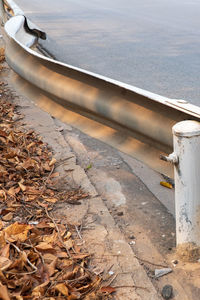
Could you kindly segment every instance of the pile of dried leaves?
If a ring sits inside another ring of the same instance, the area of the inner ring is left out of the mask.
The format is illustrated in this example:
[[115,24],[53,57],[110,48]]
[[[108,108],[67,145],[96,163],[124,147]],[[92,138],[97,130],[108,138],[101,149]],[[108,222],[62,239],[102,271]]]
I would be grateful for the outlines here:
[[24,132],[16,127],[16,119],[21,118],[17,114],[13,105],[7,102],[4,83],[0,83],[1,94],[0,105],[0,209],[1,213],[0,226],[0,299],[6,300],[13,299],[89,299],[108,299],[114,290],[101,287],[101,277],[94,274],[88,268],[89,257],[88,253],[82,253],[73,236],[73,227],[63,221],[53,217],[53,209],[58,201],[80,200],[87,196],[81,190],[59,193],[55,187],[55,178],[59,178],[59,174],[54,171],[56,161],[47,146],[33,131]]

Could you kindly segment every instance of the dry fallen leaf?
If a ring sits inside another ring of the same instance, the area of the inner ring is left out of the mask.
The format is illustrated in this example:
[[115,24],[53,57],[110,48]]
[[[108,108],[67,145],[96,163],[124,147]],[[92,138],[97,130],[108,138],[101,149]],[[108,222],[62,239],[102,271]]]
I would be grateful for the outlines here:
[[28,233],[32,227],[31,225],[21,224],[20,224],[16,222],[13,224],[11,224],[11,225],[4,229],[5,235],[6,240],[7,240],[11,242],[17,241],[24,242],[27,238]]
[[71,239],[68,240],[64,242],[65,246],[68,250],[72,248],[73,247],[73,243]]
[[67,288],[65,284],[61,283],[59,285],[58,283],[55,287],[56,290],[60,293],[65,296],[68,296],[69,294],[68,288]]
[[4,257],[9,258],[10,245],[8,244],[7,244],[1,249],[0,253],[0,257]]
[[11,213],[9,213],[2,217],[2,220],[5,221],[11,221],[13,218],[13,213],[9,212]]
[[53,246],[45,242],[42,242],[38,244],[35,248],[39,251],[43,251],[54,250],[54,248],[52,247]]
[[5,300],[10,300],[10,296],[9,296],[7,287],[3,285],[0,283],[0,299]]
[[26,190],[26,186],[19,182],[18,184],[20,188],[22,191],[23,192],[27,191]]
[[107,293],[110,294],[117,291],[116,290],[116,289],[110,286],[105,286],[101,287],[100,291],[103,293]]
[[49,164],[50,167],[54,165],[55,164],[57,160],[54,158],[53,157]]
[[56,198],[44,198],[45,201],[52,203],[55,203],[59,200]]
[[13,262],[9,259],[5,257],[0,257],[0,267],[1,271],[3,271],[9,268],[9,267],[12,263]]

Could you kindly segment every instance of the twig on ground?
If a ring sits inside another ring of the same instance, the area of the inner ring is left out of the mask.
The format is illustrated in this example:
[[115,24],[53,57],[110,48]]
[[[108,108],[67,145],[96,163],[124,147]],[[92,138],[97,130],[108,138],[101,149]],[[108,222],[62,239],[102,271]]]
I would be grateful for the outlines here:
[[140,261],[151,265],[160,267],[165,268],[169,267],[165,265],[164,265],[151,262],[147,260],[141,258],[135,255],[133,256],[138,259]]
[[82,224],[80,227],[80,231],[78,228],[79,227],[75,225],[75,228],[79,238],[82,242],[83,243],[84,243],[83,239],[81,235]]
[[124,285],[120,286],[113,286],[114,289],[121,288],[135,288],[138,289],[136,288],[143,289],[148,291],[150,290],[146,287],[134,285]]

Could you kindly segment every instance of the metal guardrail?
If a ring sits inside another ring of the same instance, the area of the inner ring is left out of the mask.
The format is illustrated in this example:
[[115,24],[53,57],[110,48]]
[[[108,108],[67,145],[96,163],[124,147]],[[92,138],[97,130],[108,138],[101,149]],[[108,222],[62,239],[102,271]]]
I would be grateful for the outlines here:
[[[6,59],[10,67],[19,75],[34,86],[45,92],[49,95],[64,107],[79,110],[82,115],[91,116],[104,124],[109,126],[122,132],[122,139],[125,131],[128,131],[130,137],[136,142],[133,151],[133,155],[147,163],[152,167],[159,171],[163,171],[163,162],[159,162],[159,153],[171,153],[173,144],[172,135],[172,126],[179,121],[191,119],[200,121],[200,107],[195,106],[183,100],[170,99],[96,74],[57,61],[46,57],[30,48],[36,43],[36,37],[27,32],[24,28],[24,18],[23,13],[12,0],[6,0],[7,3],[13,11],[15,16],[12,17],[5,23],[4,28],[7,35],[6,46]],[[1,11],[1,15],[6,13]]]

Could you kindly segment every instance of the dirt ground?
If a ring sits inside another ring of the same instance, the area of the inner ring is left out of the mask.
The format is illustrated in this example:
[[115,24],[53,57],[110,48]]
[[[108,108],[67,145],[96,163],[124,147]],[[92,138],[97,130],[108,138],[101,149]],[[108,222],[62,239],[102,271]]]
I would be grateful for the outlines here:
[[[39,150],[39,158],[42,163],[39,168],[43,170],[43,177],[34,179],[32,184],[26,182],[29,178],[18,178],[14,185],[20,192],[14,194],[15,201],[21,206],[10,211],[7,207],[3,207],[2,222],[2,233],[8,227],[15,223],[38,226],[42,237],[32,247],[33,252],[42,254],[41,245],[45,239],[55,238],[55,245],[50,240],[51,249],[44,254],[51,253],[53,247],[58,247],[57,252],[61,251],[66,253],[67,257],[61,259],[65,265],[74,257],[73,265],[68,266],[67,275],[76,268],[73,277],[58,281],[56,276],[63,271],[54,263],[53,273],[46,282],[38,279],[47,276],[39,265],[39,261],[48,265],[53,263],[52,257],[45,260],[37,257],[33,264],[40,273],[36,276],[40,286],[44,284],[38,292],[43,293],[48,289],[52,293],[46,299],[113,299],[150,300],[163,299],[161,293],[164,286],[170,284],[173,288],[173,299],[190,300],[199,298],[200,292],[200,263],[183,263],[176,254],[175,247],[175,224],[174,219],[165,208],[130,169],[123,159],[111,148],[102,143],[88,137],[69,125],[61,122],[42,110],[28,99],[17,94],[13,90],[8,80],[13,74],[4,62],[0,77],[1,83],[1,101],[6,102],[10,100],[12,113],[10,122],[21,132],[30,134],[25,139],[26,143],[22,143],[20,147],[28,147],[27,155],[32,156]],[[12,251],[13,259],[18,258],[19,253],[25,252],[28,256],[30,249],[18,243],[27,243],[27,240],[8,240],[4,246]],[[3,286],[7,286],[11,299],[38,299],[38,293],[32,294],[37,284],[30,284],[25,292],[25,296],[18,294],[19,298],[12,298],[14,292],[7,283],[0,278]],[[160,278],[155,278],[155,269],[171,268],[172,272]],[[30,202],[27,185],[36,185],[39,192]],[[17,263],[14,270],[16,274],[23,272]],[[27,238],[32,229],[25,228]],[[32,272],[30,263],[25,273]],[[7,193],[12,186],[3,186]],[[63,225],[67,228],[62,236]],[[39,148],[31,148],[37,144]],[[72,288],[70,279],[74,281]],[[10,271],[10,266],[4,271]],[[41,299],[45,299],[41,293]],[[5,127],[0,130],[6,131]],[[24,203],[21,201],[22,194]]]

